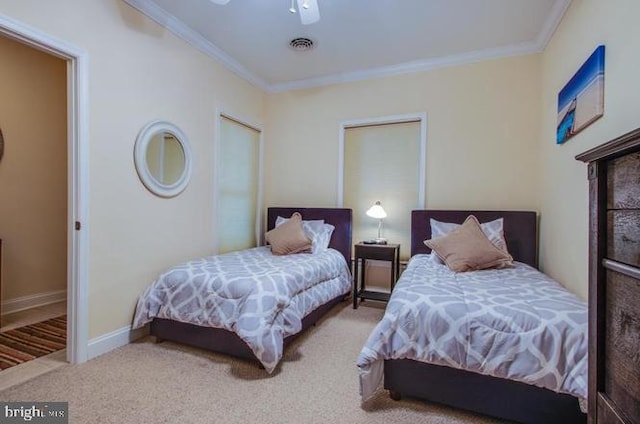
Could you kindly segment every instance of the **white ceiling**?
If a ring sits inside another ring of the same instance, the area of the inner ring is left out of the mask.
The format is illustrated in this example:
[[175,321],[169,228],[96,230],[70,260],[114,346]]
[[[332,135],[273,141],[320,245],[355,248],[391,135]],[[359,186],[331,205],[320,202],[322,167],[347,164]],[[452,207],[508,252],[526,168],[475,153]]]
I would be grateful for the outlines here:
[[[319,22],[302,26],[298,15],[289,14],[290,0],[231,0],[227,5],[218,5],[208,0],[124,0],[176,34],[222,62],[234,72],[267,91],[273,92],[431,69],[501,57],[539,52],[543,50],[571,0],[317,0],[321,17]],[[315,49],[303,52],[295,51],[287,44],[294,37],[308,37],[314,41]]]

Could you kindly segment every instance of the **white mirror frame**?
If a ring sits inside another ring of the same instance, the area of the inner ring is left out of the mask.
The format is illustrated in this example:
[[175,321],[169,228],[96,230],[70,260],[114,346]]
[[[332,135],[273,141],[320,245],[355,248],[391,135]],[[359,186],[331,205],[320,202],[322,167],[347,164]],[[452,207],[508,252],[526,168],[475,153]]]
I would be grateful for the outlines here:
[[[156,120],[149,123],[142,128],[136,139],[134,150],[134,159],[136,170],[141,181],[148,190],[161,197],[168,198],[176,196],[184,190],[189,182],[192,170],[192,155],[188,140],[185,134],[175,125],[165,121]],[[175,183],[169,185],[159,182],[151,173],[146,161],[146,152],[152,137],[161,132],[171,133],[179,143],[183,150],[185,159],[185,165],[182,173]]]

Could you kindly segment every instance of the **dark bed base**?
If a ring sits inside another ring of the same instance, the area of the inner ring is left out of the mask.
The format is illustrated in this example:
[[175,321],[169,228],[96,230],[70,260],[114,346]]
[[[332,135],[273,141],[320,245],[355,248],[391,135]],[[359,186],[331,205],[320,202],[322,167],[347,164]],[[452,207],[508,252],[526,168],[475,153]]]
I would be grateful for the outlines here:
[[[204,327],[165,319],[155,318],[150,325],[150,335],[155,336],[157,343],[166,340],[188,345],[253,361],[259,362],[247,344],[233,332],[224,329]],[[290,343],[307,328],[314,324],[333,307],[346,299],[349,295],[341,295],[315,309],[302,319],[302,331],[294,335],[286,337],[283,342],[285,347]]]
[[384,387],[389,390],[392,399],[399,400],[404,396],[414,397],[525,424],[578,424],[586,423],[587,415],[581,412],[577,398],[569,395],[556,393],[549,390],[522,383],[451,368],[402,359],[403,360],[385,360],[384,369]]

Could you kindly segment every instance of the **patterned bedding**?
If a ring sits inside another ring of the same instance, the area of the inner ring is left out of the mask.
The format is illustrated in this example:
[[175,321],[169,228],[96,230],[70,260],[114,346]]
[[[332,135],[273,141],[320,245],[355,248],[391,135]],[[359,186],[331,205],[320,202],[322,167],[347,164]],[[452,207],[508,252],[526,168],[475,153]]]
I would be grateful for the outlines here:
[[509,268],[457,273],[450,271],[448,266],[435,263],[429,255],[421,254],[413,257],[396,285],[383,318],[371,333],[357,360],[360,376],[360,394],[365,401],[380,387],[383,377],[383,360],[388,359],[409,359],[457,368],[492,376],[514,380],[572,395],[585,402],[587,394],[587,308],[586,303],[534,268],[519,262]]
[[282,357],[284,338],[300,331],[302,318],[315,309],[328,301],[348,292],[351,287],[350,271],[342,254],[332,248],[313,254],[273,255],[268,247],[259,247],[251,249],[193,260],[170,268],[148,287],[138,300],[132,328],[139,328],[156,317],[232,331],[245,341],[268,372],[272,372]]

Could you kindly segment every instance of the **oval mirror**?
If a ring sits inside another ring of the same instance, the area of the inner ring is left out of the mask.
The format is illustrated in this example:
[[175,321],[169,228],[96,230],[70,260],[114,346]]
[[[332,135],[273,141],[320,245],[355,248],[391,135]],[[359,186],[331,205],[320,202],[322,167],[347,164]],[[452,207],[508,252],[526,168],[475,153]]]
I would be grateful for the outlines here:
[[191,172],[191,151],[186,136],[177,126],[165,121],[153,121],[142,128],[136,140],[134,152],[134,159],[137,172],[143,184],[153,193],[162,197],[172,197],[177,195],[185,189],[189,181]]

